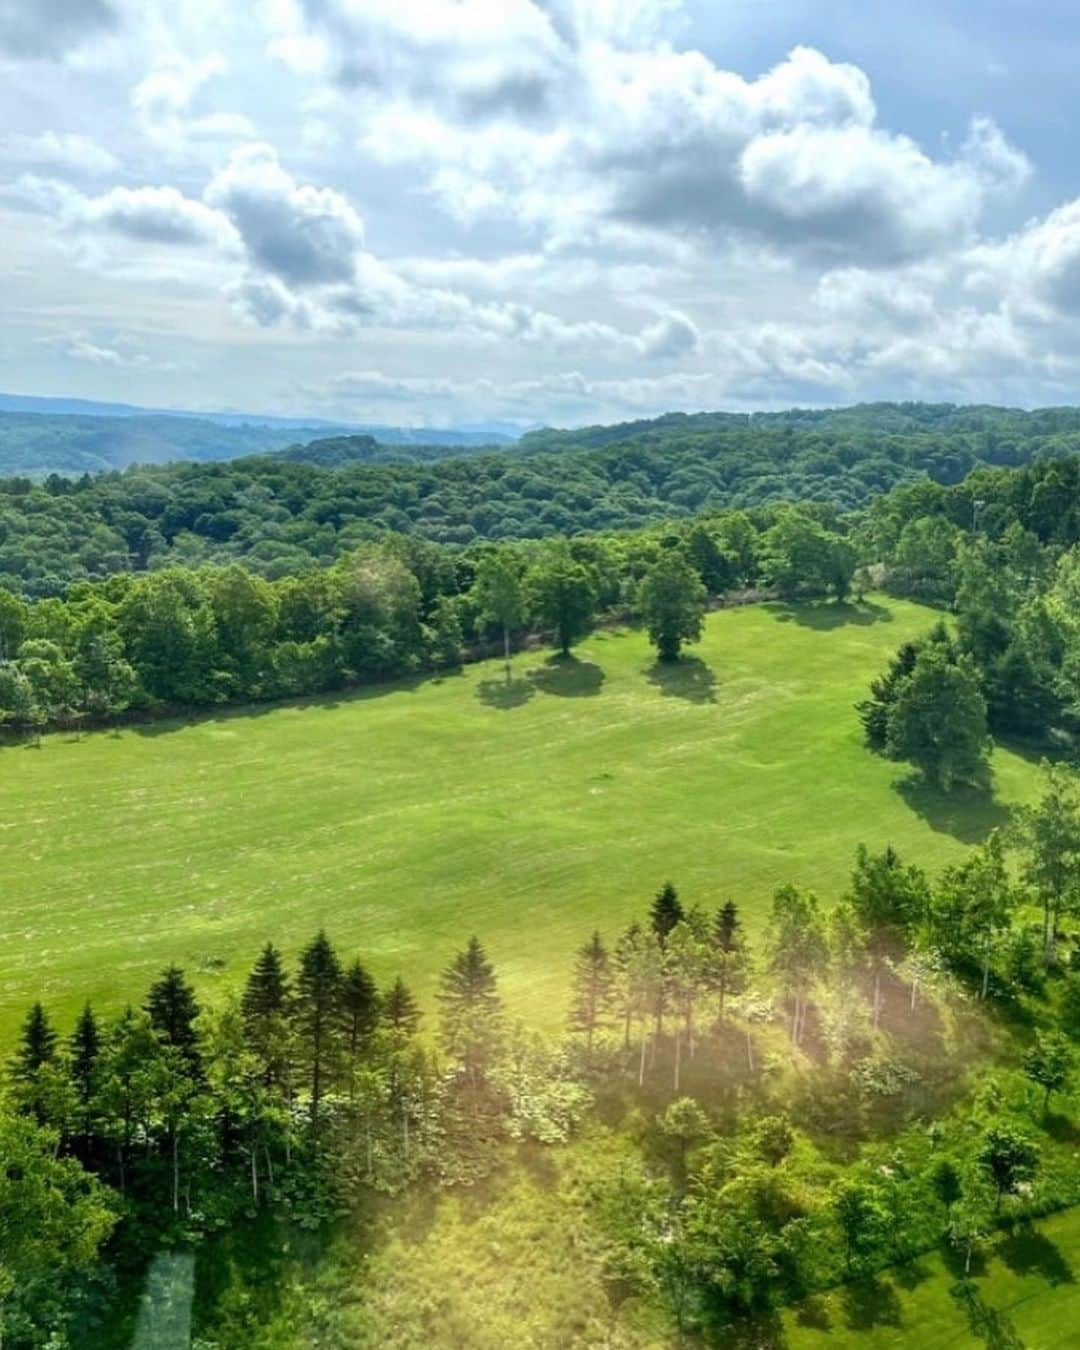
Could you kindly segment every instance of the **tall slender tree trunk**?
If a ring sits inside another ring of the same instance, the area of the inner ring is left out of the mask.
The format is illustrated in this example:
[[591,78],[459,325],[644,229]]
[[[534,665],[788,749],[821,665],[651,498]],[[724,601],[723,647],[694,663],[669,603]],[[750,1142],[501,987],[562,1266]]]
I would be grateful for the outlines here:
[[175,1125],[172,1130],[172,1160],[173,1182],[173,1204],[174,1212],[179,1212],[179,1153],[178,1142],[179,1132]]
[[748,1064],[748,1068],[751,1073],[754,1071],[754,1064],[752,1040],[749,1024],[748,1023],[745,1034]]
[[645,1063],[646,1047],[648,1039],[648,1033],[643,1025],[639,1065],[638,1084],[639,1088],[643,1086],[645,1070]]
[[879,1026],[881,1006],[880,977],[880,966],[875,963],[874,978],[872,1026],[876,1031]]
[[675,1035],[674,1079],[674,1091],[677,1096],[680,1089],[681,1061],[682,1037],[681,1030],[677,1029]]

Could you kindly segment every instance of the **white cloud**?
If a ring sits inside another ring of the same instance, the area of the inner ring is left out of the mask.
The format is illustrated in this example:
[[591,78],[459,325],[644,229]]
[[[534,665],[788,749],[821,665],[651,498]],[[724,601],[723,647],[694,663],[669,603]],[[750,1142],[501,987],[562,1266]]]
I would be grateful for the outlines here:
[[53,168],[66,170],[77,176],[100,176],[114,172],[119,168],[119,161],[114,154],[89,137],[77,133],[59,132],[50,129],[35,135],[12,133],[0,138],[0,157],[7,161],[39,168]]
[[228,65],[220,53],[214,52],[199,60],[173,59],[169,64],[154,70],[135,85],[131,93],[131,105],[144,134],[163,147],[175,153],[184,153],[194,142],[233,142],[253,139],[257,132],[247,116],[227,112],[195,113],[194,105],[205,85],[227,73]]

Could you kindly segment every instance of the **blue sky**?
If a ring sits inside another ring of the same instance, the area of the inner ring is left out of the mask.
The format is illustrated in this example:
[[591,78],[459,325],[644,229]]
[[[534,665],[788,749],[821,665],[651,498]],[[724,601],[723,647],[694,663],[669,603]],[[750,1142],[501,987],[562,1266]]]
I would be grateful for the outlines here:
[[1080,26],[1076,4],[909,0],[904,6],[793,0],[35,0],[0,0],[0,245],[6,262],[0,385],[12,391],[423,424],[613,420],[674,409],[775,407],[897,397],[1037,404],[1076,401],[1080,363],[1080,185],[1073,147]]

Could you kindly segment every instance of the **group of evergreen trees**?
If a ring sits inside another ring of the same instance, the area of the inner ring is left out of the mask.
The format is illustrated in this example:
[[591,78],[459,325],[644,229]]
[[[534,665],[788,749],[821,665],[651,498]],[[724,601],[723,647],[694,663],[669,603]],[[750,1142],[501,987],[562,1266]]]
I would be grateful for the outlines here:
[[[27,1014],[0,1107],[0,1142],[13,1162],[0,1171],[0,1269],[19,1276],[0,1289],[0,1322],[15,1343],[35,1343],[27,1328],[62,1324],[65,1301],[100,1248],[194,1239],[222,1225],[244,1223],[267,1207],[310,1227],[332,1220],[359,1190],[473,1181],[493,1166],[501,1141],[563,1142],[581,1125],[595,1094],[627,1093],[655,1105],[651,1128],[673,1157],[672,1193],[633,1181],[616,1240],[684,1312],[721,1304],[726,1317],[809,1282],[835,1279],[952,1236],[968,1250],[992,1227],[1005,1199],[1039,1176],[1040,1120],[1070,1081],[1080,1028],[1080,965],[1064,928],[1080,893],[1080,796],[1064,771],[1047,767],[1045,791],[1008,841],[997,834],[934,882],[891,850],[859,852],[847,893],[830,912],[797,885],[779,888],[756,952],[733,901],[710,911],[685,903],[669,882],[610,947],[596,932],[573,960],[567,1041],[551,1047],[507,1018],[494,968],[475,937],[452,959],[438,985],[434,1034],[422,1035],[420,1009],[400,977],[380,991],[360,961],[344,962],[323,932],[308,943],[291,971],[274,945],[266,943],[238,995],[203,1009],[182,970],[166,968],[140,1006],[103,1019],[88,1005],[63,1039],[40,1003]],[[922,1046],[921,1010],[965,986],[975,998],[1015,1002],[1038,996],[1052,979],[1056,1012],[1028,1042],[1017,1069],[1038,1093],[1037,1104],[983,1110],[975,1155],[888,1177],[859,1166],[834,1185],[802,1187],[803,1223],[776,1200],[794,1137],[788,1110],[808,1128],[860,1135],[889,1103],[932,1101],[920,1081],[943,1071]],[[1080,1175],[1054,1164],[1041,1205],[1080,1199]],[[777,1052],[785,1041],[792,1060],[817,1066],[776,1095]],[[840,1264],[806,1256],[808,1230],[841,1254]],[[718,1121],[706,1105],[718,1082],[725,1106]],[[618,1194],[604,1193],[598,1213],[619,1208]]]

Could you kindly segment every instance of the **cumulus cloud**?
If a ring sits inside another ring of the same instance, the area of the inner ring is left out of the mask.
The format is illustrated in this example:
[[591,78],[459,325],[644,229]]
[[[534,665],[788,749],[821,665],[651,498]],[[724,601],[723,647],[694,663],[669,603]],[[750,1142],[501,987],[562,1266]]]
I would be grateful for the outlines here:
[[114,30],[118,21],[117,11],[108,0],[31,0],[0,0],[0,49],[18,57],[54,59],[61,56],[92,38]]
[[81,134],[48,130],[35,135],[13,133],[0,138],[0,157],[9,162],[37,167],[61,169],[78,176],[99,176],[113,172],[119,168],[119,161],[115,155],[92,139]]
[[[552,111],[523,118],[509,102],[481,126],[456,96],[454,67],[429,65],[427,49],[392,44],[399,60],[412,62],[413,80],[388,84],[385,97],[369,105],[361,144],[388,163],[409,157],[431,168],[430,189],[452,214],[467,221],[496,213],[515,217],[540,233],[578,234],[586,221],[607,219],[639,228],[727,238],[736,233],[757,237],[793,252],[852,255],[885,265],[973,236],[987,193],[1017,188],[1025,178],[1026,159],[989,119],[977,119],[957,156],[936,160],[908,137],[880,128],[869,81],[863,70],[804,46],[754,80],[722,69],[702,53],[659,44],[621,46],[604,37],[578,44],[553,27],[560,46],[548,73],[558,92]],[[364,30],[375,51],[396,32],[377,6],[364,5]],[[511,72],[519,60],[523,28],[485,62]],[[352,26],[338,27],[338,47],[360,38]]]
[[75,231],[110,231],[144,244],[159,245],[211,246],[230,252],[236,249],[237,236],[225,217],[204,203],[186,196],[174,186],[114,187],[97,196],[86,195],[61,182],[25,177],[20,185],[26,198],[51,214],[65,228]]
[[135,85],[131,94],[131,106],[145,135],[164,147],[177,152],[185,150],[192,142],[232,141],[250,139],[255,136],[255,128],[247,117],[236,113],[216,112],[197,114],[194,106],[201,90],[211,81],[227,73],[228,65],[220,53],[214,52],[199,60],[176,59],[152,71]]
[[245,147],[234,154],[228,166],[213,178],[205,193],[206,202],[227,214],[241,234],[254,264],[289,284],[301,286],[351,281],[355,276],[358,254],[364,245],[364,224],[358,212],[344,196],[330,189],[299,184],[283,169],[273,148],[264,144]]

